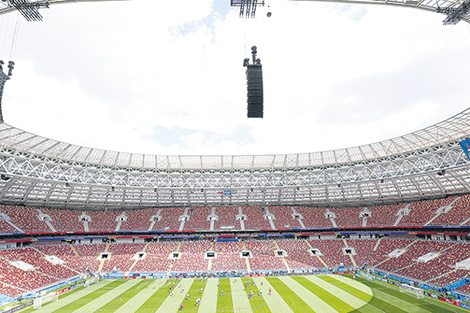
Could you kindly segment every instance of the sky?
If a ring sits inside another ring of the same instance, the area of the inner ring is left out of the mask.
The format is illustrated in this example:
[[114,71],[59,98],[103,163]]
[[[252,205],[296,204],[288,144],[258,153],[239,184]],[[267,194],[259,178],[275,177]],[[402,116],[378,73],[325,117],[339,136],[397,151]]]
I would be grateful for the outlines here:
[[[14,60],[16,64],[12,79],[6,83],[2,105],[5,123],[45,137],[75,144],[117,151],[166,155],[211,155],[295,153],[320,151],[366,144],[391,138],[424,128],[466,110],[470,96],[470,26],[464,22],[451,26],[442,26],[443,15],[415,9],[303,1],[269,0],[264,8],[259,8],[255,19],[238,18],[238,8],[231,8],[229,0],[188,0],[170,1],[133,0],[125,1],[53,5],[40,11],[44,18],[42,22],[27,22],[15,12],[0,17],[0,54],[3,61]],[[253,45],[257,46],[263,69],[264,91],[264,119],[247,119],[245,67],[241,66]]]

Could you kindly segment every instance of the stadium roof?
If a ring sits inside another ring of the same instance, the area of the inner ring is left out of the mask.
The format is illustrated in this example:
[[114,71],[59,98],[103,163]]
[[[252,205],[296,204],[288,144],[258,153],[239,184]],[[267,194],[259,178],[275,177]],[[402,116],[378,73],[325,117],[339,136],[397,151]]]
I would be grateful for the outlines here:
[[111,151],[79,146],[42,137],[19,129],[4,123],[0,125],[0,171],[3,175],[0,181],[0,200],[5,203],[12,203],[76,208],[111,209],[164,206],[247,205],[313,205],[318,206],[365,205],[443,197],[453,194],[469,193],[470,189],[470,169],[467,158],[457,142],[470,136],[470,108],[451,118],[421,130],[399,137],[367,145],[335,150],[309,153],[270,155],[224,155],[174,156],[139,154]]
[[0,138],[2,148],[50,159],[54,159],[87,166],[113,169],[117,168],[133,170],[206,170],[269,169],[278,169],[328,166],[368,161],[376,159],[397,156],[467,138],[470,133],[470,108],[463,112],[442,122],[418,131],[406,135],[383,141],[360,146],[341,149],[317,152],[292,154],[250,155],[156,155],[111,151],[94,148],[79,146],[42,137],[19,129],[7,124],[0,124]]

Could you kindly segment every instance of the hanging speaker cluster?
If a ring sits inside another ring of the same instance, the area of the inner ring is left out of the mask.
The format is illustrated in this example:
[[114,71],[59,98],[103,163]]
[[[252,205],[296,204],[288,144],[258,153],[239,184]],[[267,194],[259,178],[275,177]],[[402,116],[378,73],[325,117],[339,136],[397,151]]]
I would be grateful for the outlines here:
[[260,60],[256,58],[257,51],[257,47],[255,46],[251,47],[252,53],[252,60],[253,64],[249,64],[249,60],[248,58],[244,60],[244,66],[246,67],[247,93],[248,112],[247,114],[248,118],[263,118],[263,87],[262,70],[262,66]]

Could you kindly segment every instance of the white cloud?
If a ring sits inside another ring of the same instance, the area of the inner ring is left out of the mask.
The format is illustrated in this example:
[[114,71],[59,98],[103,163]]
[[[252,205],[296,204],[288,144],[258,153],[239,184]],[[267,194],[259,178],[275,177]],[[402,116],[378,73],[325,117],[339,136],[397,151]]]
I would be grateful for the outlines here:
[[[255,20],[240,19],[236,7],[224,15],[211,11],[212,1],[169,1],[132,0],[120,2],[84,3],[55,6],[43,11],[44,21],[40,23],[22,22],[15,50],[16,68],[12,80],[7,83],[3,102],[5,122],[38,134],[77,144],[115,150],[161,154],[252,154],[306,152],[363,144],[386,139],[428,126],[465,109],[467,105],[470,61],[466,57],[470,49],[467,25],[441,26],[445,16],[417,10],[389,7],[334,4],[311,2],[271,1],[272,18],[266,17],[267,8],[258,10]],[[248,56],[251,45],[256,45],[263,65],[265,101],[265,119],[246,119],[246,83],[242,59]],[[1,17],[0,23],[9,26],[1,28],[10,36],[16,20],[14,15]],[[7,38],[0,48],[4,59],[8,58],[10,42]]]

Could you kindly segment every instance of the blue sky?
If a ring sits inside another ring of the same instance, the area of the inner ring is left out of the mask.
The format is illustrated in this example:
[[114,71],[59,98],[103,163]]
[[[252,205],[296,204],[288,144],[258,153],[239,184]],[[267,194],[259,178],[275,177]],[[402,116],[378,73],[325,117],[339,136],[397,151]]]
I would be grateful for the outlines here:
[[[229,0],[171,1],[132,0],[119,2],[80,3],[54,6],[42,11],[44,22],[28,23],[20,19],[16,44],[11,52],[11,42],[18,13],[0,16],[0,51],[5,61],[12,54],[16,64],[14,76],[5,89],[3,108],[5,121],[22,129],[48,137],[81,145],[121,151],[158,154],[262,154],[318,151],[370,143],[418,130],[467,109],[470,62],[470,33],[468,25],[462,22],[455,26],[442,26],[443,15],[403,8],[300,1],[270,0],[271,19],[266,16],[267,7],[258,10],[256,19],[248,20],[238,18],[238,8],[230,8]],[[265,107],[265,119],[247,119],[245,70],[241,65],[253,45],[258,46],[258,55],[263,64]]]

